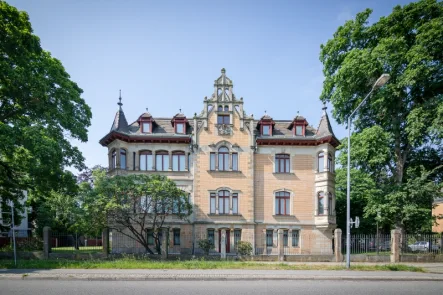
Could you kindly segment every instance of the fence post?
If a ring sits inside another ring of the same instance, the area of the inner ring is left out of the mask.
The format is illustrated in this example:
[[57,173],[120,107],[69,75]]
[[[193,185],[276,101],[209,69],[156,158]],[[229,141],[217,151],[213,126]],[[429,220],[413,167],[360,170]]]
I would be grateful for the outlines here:
[[47,226],[46,225],[43,229],[43,243],[44,257],[45,259],[49,259],[49,254],[51,251],[51,228]]
[[161,252],[162,258],[163,259],[167,259],[168,257],[168,247],[169,239],[169,229],[167,228],[163,228],[162,231]]
[[105,227],[102,232],[102,246],[103,252],[105,255],[105,257],[108,257],[109,251],[109,228],[107,227]]
[[284,230],[280,229],[278,231],[278,260],[280,261],[284,261],[284,246],[283,235],[283,231]]
[[221,251],[221,259],[226,259],[226,231],[227,230],[223,229],[221,231],[221,239],[220,243]]
[[334,236],[334,248],[335,258],[336,262],[341,262],[343,261],[342,248],[342,244],[341,246],[342,240],[342,230],[340,229],[335,229]]
[[395,230],[391,230],[391,252],[390,259],[391,263],[396,263],[400,262],[400,241],[401,231],[397,229],[393,229]]

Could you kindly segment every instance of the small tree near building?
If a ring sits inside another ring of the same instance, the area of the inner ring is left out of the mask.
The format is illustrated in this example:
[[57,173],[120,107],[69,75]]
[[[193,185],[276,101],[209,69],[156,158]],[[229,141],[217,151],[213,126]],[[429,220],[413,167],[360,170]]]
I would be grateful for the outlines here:
[[161,232],[169,215],[184,220],[192,213],[192,206],[189,201],[187,195],[183,191],[179,189],[173,181],[164,176],[158,175],[131,175],[125,176],[104,177],[96,181],[94,188],[94,193],[100,200],[95,204],[102,204],[104,212],[106,213],[109,228],[123,235],[140,243],[145,249],[147,253],[154,254],[155,251],[160,254]]

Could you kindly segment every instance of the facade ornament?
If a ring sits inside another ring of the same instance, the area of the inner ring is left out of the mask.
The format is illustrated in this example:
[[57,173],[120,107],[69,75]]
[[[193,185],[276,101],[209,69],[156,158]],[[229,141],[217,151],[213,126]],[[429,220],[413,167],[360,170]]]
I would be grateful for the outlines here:
[[230,125],[222,124],[218,125],[217,124],[218,134],[221,135],[232,135],[232,129]]

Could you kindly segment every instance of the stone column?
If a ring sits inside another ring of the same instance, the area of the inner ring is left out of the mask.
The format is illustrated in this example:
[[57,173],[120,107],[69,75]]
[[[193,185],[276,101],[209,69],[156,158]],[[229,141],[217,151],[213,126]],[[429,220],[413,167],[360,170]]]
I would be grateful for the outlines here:
[[343,260],[343,256],[341,250],[342,234],[342,230],[340,229],[335,229],[334,234],[334,247],[335,261],[338,262],[342,262]]
[[108,257],[109,251],[109,228],[105,227],[102,232],[102,250],[105,257]]
[[235,253],[234,235],[234,230],[232,227],[230,230],[230,242],[229,240],[230,246],[230,253]]
[[167,152],[169,153],[169,165],[168,170],[171,171],[172,171],[172,152],[171,151]]
[[288,247],[291,247],[292,249],[293,242],[293,238],[292,231],[294,230],[290,229],[288,231]]
[[221,251],[221,259],[226,259],[226,231],[227,230],[223,229],[221,231],[221,239],[220,243]]
[[215,228],[214,231],[214,248],[216,252],[220,252],[219,243],[219,232],[218,228]]
[[263,232],[263,253],[261,254],[267,254],[267,242],[266,229],[264,229]]
[[280,229],[278,231],[278,260],[280,261],[284,261],[284,246],[283,235],[283,231],[284,230]]
[[44,257],[45,259],[49,259],[49,254],[51,251],[51,228],[47,226],[46,225],[43,229],[43,243]]
[[168,257],[168,253],[169,235],[169,230],[166,228],[160,230],[162,230],[161,252],[162,259],[167,259]]
[[391,250],[390,259],[391,263],[396,263],[400,262],[400,245],[401,231],[397,229],[393,229],[395,230],[391,230]]

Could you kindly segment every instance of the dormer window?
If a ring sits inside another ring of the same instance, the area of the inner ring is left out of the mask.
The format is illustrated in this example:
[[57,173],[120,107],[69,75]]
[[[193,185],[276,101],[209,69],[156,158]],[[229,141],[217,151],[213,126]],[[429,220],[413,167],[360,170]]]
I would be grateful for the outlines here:
[[142,122],[142,133],[152,133],[152,123],[150,122]]
[[295,126],[295,135],[303,136],[304,135],[304,131],[303,133],[304,126],[300,125],[296,125],[298,126]]
[[306,128],[306,127],[308,124],[308,123],[305,118],[299,115],[297,115],[292,122],[288,128],[288,129],[292,130],[293,135],[296,136],[305,136]]
[[177,135],[178,134],[184,134],[185,132],[185,123],[176,123],[175,125]]
[[265,136],[270,136],[271,134],[271,125],[263,125],[262,128],[262,135]]
[[230,124],[230,116],[228,115],[218,115],[217,120],[217,124]]

